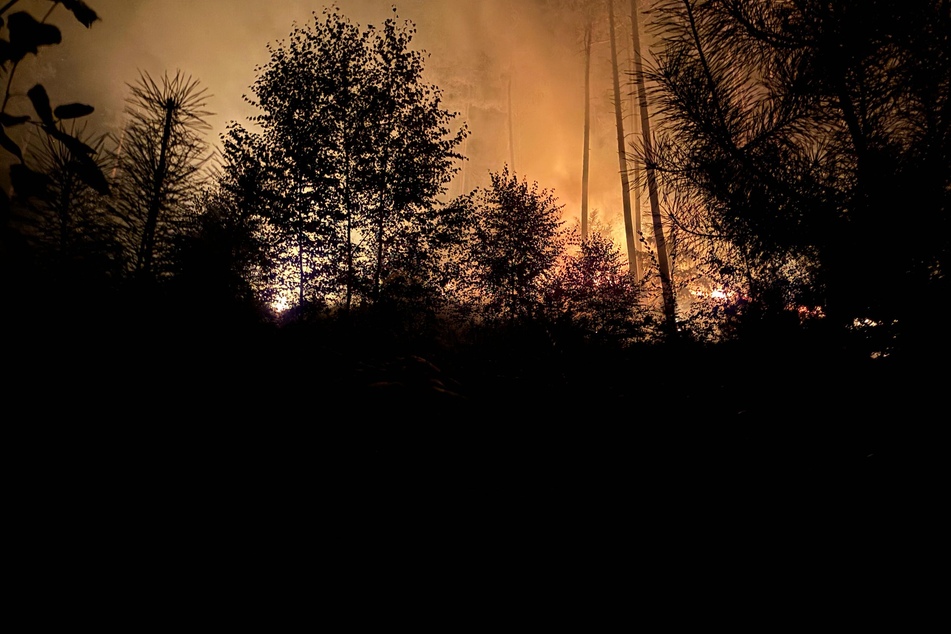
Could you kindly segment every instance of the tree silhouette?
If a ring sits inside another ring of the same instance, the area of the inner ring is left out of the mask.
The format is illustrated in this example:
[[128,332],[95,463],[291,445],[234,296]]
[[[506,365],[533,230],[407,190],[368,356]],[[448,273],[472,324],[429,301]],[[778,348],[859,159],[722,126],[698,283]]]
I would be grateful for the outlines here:
[[614,0],[607,0],[611,51],[611,58],[616,136],[622,199],[624,225],[629,267],[631,274],[637,276],[638,268],[636,244],[637,238],[634,232],[634,222],[632,214],[631,191],[626,145],[627,141],[624,129],[622,109],[623,98],[621,90],[617,40],[614,5]]
[[[83,275],[102,276],[116,282],[121,278],[125,265],[116,234],[117,225],[101,195],[81,178],[83,168],[65,143],[56,137],[40,134],[30,146],[29,161],[37,167],[42,178],[32,196],[24,201],[18,218],[22,236],[34,242],[34,247],[55,280],[59,282],[59,293],[68,290],[70,280],[79,280]],[[86,126],[73,125],[63,128],[69,137],[77,139],[94,150],[90,158],[102,172],[107,172],[110,158],[104,147],[105,135],[93,137],[85,131]]]
[[[664,0],[652,9],[653,25],[663,44],[656,66],[648,75],[657,88],[653,95],[665,124],[653,162],[670,187],[694,196],[687,208],[701,215],[684,222],[731,243],[741,256],[733,265],[749,272],[752,300],[766,304],[771,296],[778,311],[804,300],[789,294],[788,271],[807,271],[812,281],[805,290],[815,293],[833,323],[848,328],[857,318],[899,328],[906,337],[919,330],[933,332],[933,298],[946,296],[949,180],[949,94],[948,3],[933,0],[864,2],[841,0],[833,2],[764,3],[742,0],[714,3]],[[912,209],[913,221],[899,225],[896,213]]]
[[464,128],[452,134],[448,127],[455,114],[442,109],[440,90],[423,82],[423,53],[410,49],[415,29],[411,22],[399,23],[394,13],[379,29],[371,26],[362,29],[331,6],[307,26],[295,28],[288,41],[270,47],[271,60],[261,68],[253,88],[260,113],[251,119],[262,131],[251,133],[236,125],[229,132],[231,145],[254,148],[259,160],[273,176],[267,222],[276,256],[286,259],[276,272],[277,278],[297,277],[297,302],[321,301],[338,302],[348,310],[354,302],[372,303],[380,299],[387,280],[405,253],[406,239],[432,210],[456,170],[454,163],[461,158],[454,150],[467,135]]
[[481,289],[489,314],[517,321],[530,319],[540,314],[544,287],[565,249],[567,236],[560,218],[561,210],[553,193],[525,180],[520,180],[506,168],[491,174],[492,187],[480,189],[475,196],[475,234],[471,243],[471,276]]
[[640,289],[629,272],[627,263],[619,248],[608,237],[594,230],[587,239],[581,240],[576,254],[567,255],[545,288],[545,300],[546,312],[554,323],[566,329],[580,333],[584,340],[621,346],[641,336],[639,304]]
[[139,280],[150,281],[157,277],[156,261],[168,253],[176,222],[192,213],[202,175],[201,170],[208,158],[204,132],[210,127],[206,120],[210,113],[205,110],[207,94],[197,81],[178,72],[173,75],[164,74],[159,83],[147,73],[141,72],[138,82],[131,84],[126,111],[130,119],[117,142],[117,168],[116,185],[119,195],[115,206],[122,214],[128,229],[127,246],[134,255],[134,273]]

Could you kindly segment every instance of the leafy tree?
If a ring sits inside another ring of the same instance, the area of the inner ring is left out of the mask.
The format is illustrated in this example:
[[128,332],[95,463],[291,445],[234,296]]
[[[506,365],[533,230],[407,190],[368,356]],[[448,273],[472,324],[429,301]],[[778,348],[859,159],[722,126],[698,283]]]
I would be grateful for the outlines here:
[[613,344],[632,340],[641,335],[638,302],[640,291],[634,279],[629,273],[627,261],[612,240],[599,232],[592,232],[587,239],[581,240],[576,254],[567,255],[555,274],[545,288],[545,306],[551,320],[565,328],[580,333],[587,340],[596,340]]
[[517,321],[529,319],[540,314],[546,286],[566,248],[568,236],[561,219],[561,208],[552,192],[524,179],[520,180],[505,167],[502,171],[490,174],[492,186],[478,190],[473,198],[475,226],[470,259],[472,280],[479,288],[489,315]]
[[365,303],[377,302],[388,287],[387,281],[404,266],[418,234],[456,170],[454,162],[462,158],[454,150],[467,135],[464,128],[452,134],[448,127],[455,114],[442,109],[440,90],[423,82],[423,53],[410,49],[415,30],[410,22],[399,23],[395,13],[380,26],[360,28],[331,6],[307,26],[295,28],[288,41],[269,47],[271,57],[252,86],[260,113],[251,119],[261,132],[249,132],[237,124],[229,130],[225,153],[248,150],[268,173],[262,180],[269,201],[266,222],[275,257],[276,277],[297,279],[297,303],[320,301],[340,302],[348,311],[355,300]]
[[655,67],[647,75],[657,87],[654,97],[664,121],[653,162],[670,188],[690,196],[679,221],[701,233],[726,241],[739,253],[730,266],[747,271],[751,281],[750,300],[782,309],[804,301],[798,293],[775,292],[792,288],[787,272],[805,270],[813,276],[805,290],[820,293],[820,304],[834,324],[846,327],[858,319],[897,325],[907,337],[918,331],[932,333],[937,297],[947,297],[948,203],[951,190],[949,101],[951,97],[948,3],[937,0],[896,1],[772,2],[730,0],[717,3],[663,0],[652,8],[653,25],[662,44]]
[[135,277],[150,282],[168,266],[164,260],[177,229],[176,224],[193,216],[203,175],[201,171],[208,158],[207,147],[203,134],[210,127],[206,120],[210,113],[205,110],[207,94],[197,81],[178,72],[171,76],[166,72],[158,83],[148,73],[142,72],[137,83],[129,85],[130,91],[126,111],[130,119],[117,142],[116,206],[125,221],[127,230],[126,247],[133,255]]
[[254,207],[241,192],[242,183],[224,179],[216,185],[210,185],[201,191],[198,203],[198,212],[185,231],[177,234],[171,244],[172,277],[168,286],[172,300],[198,318],[215,325],[218,330],[227,331],[228,325],[243,325],[264,320],[268,312],[260,300],[267,299],[257,292],[266,263],[266,250],[261,242],[255,215],[248,211]]

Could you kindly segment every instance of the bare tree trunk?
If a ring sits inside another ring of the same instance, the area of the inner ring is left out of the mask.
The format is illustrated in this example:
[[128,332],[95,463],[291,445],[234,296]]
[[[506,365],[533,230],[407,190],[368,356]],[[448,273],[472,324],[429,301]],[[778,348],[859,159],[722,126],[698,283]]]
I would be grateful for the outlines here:
[[[635,238],[636,264],[635,273],[636,279],[640,279],[643,269],[643,250],[641,246],[641,238],[643,234],[642,222],[643,218],[641,199],[641,164],[636,156],[632,156],[630,161],[633,174],[631,191],[634,212],[633,221]],[[638,115],[639,111],[636,91],[630,91],[631,135],[637,135],[640,131],[639,119]],[[633,76],[634,60],[638,52],[631,48],[629,54],[628,66]]]
[[516,172],[515,163],[515,150],[514,127],[514,118],[512,92],[512,77],[514,66],[509,70],[507,90],[508,110],[508,126],[509,140],[510,162],[510,167],[513,174]]
[[614,101],[616,121],[618,155],[622,194],[622,199],[626,241],[629,263],[629,269],[632,274],[636,274],[637,266],[636,261],[637,257],[631,206],[630,186],[625,146],[625,139],[622,109],[622,101],[617,54],[617,47],[615,27],[614,0],[608,0],[610,31],[611,57],[613,79]]
[[[462,189],[460,193],[464,195],[469,192],[468,181],[468,177],[469,135],[466,136],[463,142],[462,156],[467,157],[467,160],[461,161],[462,176],[461,177]],[[471,125],[472,91],[472,82],[467,85],[467,97],[465,121],[466,125]]]
[[589,14],[586,20],[584,38],[585,69],[584,74],[584,137],[582,181],[581,217],[582,239],[588,239],[588,209],[589,187],[590,157],[590,79],[593,21]]
[[165,106],[165,117],[158,164],[155,172],[146,221],[140,245],[137,267],[139,276],[143,278],[148,277],[151,273],[153,255],[158,216],[160,211],[162,190],[165,184],[168,147],[170,142],[173,114],[176,105],[170,101]]
[[647,100],[643,74],[641,47],[639,36],[639,23],[636,0],[630,0],[634,53],[634,78],[639,101],[644,150],[646,161],[646,172],[653,228],[656,245],[659,270],[661,279],[666,329],[669,335],[676,336],[676,305],[670,269],[668,252],[659,204],[656,177],[651,158],[653,153]]

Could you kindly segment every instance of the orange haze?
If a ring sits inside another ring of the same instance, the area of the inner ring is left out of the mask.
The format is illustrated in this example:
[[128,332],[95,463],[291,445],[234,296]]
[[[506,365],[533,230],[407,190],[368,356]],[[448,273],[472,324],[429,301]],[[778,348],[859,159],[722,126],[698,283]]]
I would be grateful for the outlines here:
[[[452,196],[486,183],[489,170],[498,170],[513,158],[509,143],[509,79],[511,88],[514,167],[518,175],[554,191],[570,225],[579,221],[583,133],[583,66],[581,22],[576,12],[564,7],[579,3],[538,0],[339,0],[340,10],[358,25],[379,24],[397,8],[399,17],[417,23],[416,48],[430,53],[426,66],[429,81],[443,89],[445,107],[459,113],[457,123],[468,121],[471,133],[464,150],[470,159],[448,192]],[[58,7],[50,19],[63,30],[63,44],[43,49],[38,60],[16,77],[23,92],[35,81],[44,81],[54,102],[83,101],[96,107],[89,124],[103,131],[121,131],[127,84],[136,81],[140,69],[156,77],[178,70],[197,79],[208,91],[212,130],[209,140],[214,146],[230,121],[246,124],[254,111],[243,99],[255,79],[255,67],[268,61],[266,45],[286,38],[295,24],[307,24],[325,4],[307,0],[88,0],[102,19],[86,30]],[[613,227],[616,240],[620,238],[620,192],[606,30],[603,17],[592,57],[591,212]],[[16,7],[27,9],[39,18],[50,5],[46,0],[26,0]],[[627,20],[619,18],[619,33],[628,43]],[[627,66],[627,53],[622,53],[622,66]],[[619,16],[627,16],[619,4]],[[604,0],[589,0],[600,6]]]

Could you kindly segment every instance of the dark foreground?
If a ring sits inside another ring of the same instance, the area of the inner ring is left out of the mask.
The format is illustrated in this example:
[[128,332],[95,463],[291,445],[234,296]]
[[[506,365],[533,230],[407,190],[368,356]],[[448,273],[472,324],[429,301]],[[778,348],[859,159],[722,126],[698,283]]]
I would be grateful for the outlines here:
[[[355,624],[379,620],[441,630],[449,622],[489,626],[513,609],[527,624],[549,619],[587,629],[622,618],[637,622],[629,610],[660,610],[673,619],[736,619],[738,602],[787,611],[794,595],[812,608],[827,602],[841,609],[856,590],[869,617],[885,610],[896,581],[928,561],[947,492],[943,479],[944,375],[925,364],[853,358],[796,345],[734,349],[644,349],[631,354],[541,352],[533,356],[503,345],[458,351],[354,347],[271,332],[242,339],[211,333],[188,342],[72,342],[51,355],[19,357],[20,372],[8,383],[5,448],[11,509],[34,563],[23,583],[48,583],[44,572],[56,567],[58,583],[84,597],[90,571],[111,577],[107,590],[117,603],[169,625],[189,602],[218,605],[222,618],[273,628],[286,614],[254,608],[262,604],[316,605],[350,614]],[[165,610],[154,611],[155,593],[173,593]],[[76,599],[80,613],[99,604]]]

